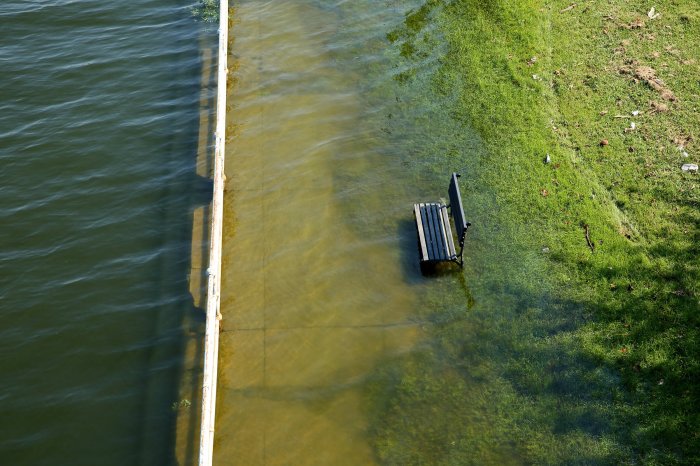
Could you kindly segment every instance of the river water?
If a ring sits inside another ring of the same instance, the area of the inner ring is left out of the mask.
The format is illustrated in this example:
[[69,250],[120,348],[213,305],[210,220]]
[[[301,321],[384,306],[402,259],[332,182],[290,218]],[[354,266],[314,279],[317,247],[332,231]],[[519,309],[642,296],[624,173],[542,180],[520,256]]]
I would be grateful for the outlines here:
[[199,124],[203,29],[190,12],[193,2],[176,0],[101,1],[93,0],[5,0],[0,7],[0,246],[0,403],[0,463],[20,465],[89,465],[168,464],[172,463],[177,393],[183,362],[184,323],[195,314],[188,284],[193,211],[209,194],[195,174]]

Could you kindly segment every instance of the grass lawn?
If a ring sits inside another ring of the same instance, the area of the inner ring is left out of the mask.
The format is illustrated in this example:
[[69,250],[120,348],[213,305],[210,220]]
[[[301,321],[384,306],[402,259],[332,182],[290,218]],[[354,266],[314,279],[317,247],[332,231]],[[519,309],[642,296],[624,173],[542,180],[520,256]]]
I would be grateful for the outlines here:
[[[495,236],[517,244],[524,257],[541,262],[542,273],[518,290],[518,315],[450,316],[435,314],[437,346],[407,358],[389,372],[395,382],[374,397],[381,403],[375,429],[378,455],[388,464],[700,464],[700,333],[700,175],[680,169],[684,163],[700,163],[700,7],[695,0],[642,1],[432,0],[408,14],[403,25],[387,36],[407,65],[395,78],[408,86],[420,80],[411,66],[439,53],[438,63],[425,82],[447,107],[450,118],[480,141],[478,154],[457,150],[446,156],[452,165],[472,167],[471,183],[490,193],[494,209],[482,215],[504,228],[490,227]],[[546,304],[537,298],[540,287],[552,291]],[[489,354],[497,355],[495,371],[485,365]],[[504,272],[468,269],[466,275]],[[468,421],[458,413],[472,409]],[[562,315],[578,308],[574,317]]]

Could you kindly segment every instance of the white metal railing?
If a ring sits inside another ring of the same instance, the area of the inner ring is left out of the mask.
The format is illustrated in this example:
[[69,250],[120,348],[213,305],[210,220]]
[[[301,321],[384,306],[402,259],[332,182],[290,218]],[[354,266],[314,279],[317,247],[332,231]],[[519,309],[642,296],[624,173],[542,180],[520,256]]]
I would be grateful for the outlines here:
[[227,61],[228,29],[228,0],[220,0],[217,90],[215,144],[214,184],[211,219],[211,230],[207,287],[206,324],[202,389],[202,409],[199,456],[199,466],[212,466],[213,453],[219,338],[221,267],[224,173],[226,126]]

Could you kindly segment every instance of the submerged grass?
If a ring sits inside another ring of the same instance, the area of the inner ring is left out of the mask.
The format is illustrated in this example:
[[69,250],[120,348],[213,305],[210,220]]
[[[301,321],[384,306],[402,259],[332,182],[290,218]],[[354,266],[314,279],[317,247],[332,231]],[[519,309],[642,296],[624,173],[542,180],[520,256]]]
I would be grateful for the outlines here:
[[[647,1],[582,1],[430,0],[412,10],[388,38],[403,62],[394,77],[408,89],[425,88],[423,100],[413,97],[410,106],[426,106],[423,133],[396,135],[410,140],[417,173],[445,173],[453,169],[465,170],[466,201],[475,224],[466,277],[478,305],[465,305],[465,296],[448,291],[456,284],[448,278],[436,280],[435,302],[425,312],[434,323],[435,343],[389,367],[371,393],[378,413],[374,430],[378,455],[388,464],[621,464],[693,464],[700,462],[698,318],[700,196],[697,175],[681,171],[681,164],[700,160],[695,139],[700,129],[699,110],[700,9],[690,0],[667,1],[653,13]],[[400,105],[392,121],[400,121]]]
[[215,23],[219,21],[219,15],[220,5],[219,0],[200,0],[192,9],[193,16],[199,20],[209,23]]

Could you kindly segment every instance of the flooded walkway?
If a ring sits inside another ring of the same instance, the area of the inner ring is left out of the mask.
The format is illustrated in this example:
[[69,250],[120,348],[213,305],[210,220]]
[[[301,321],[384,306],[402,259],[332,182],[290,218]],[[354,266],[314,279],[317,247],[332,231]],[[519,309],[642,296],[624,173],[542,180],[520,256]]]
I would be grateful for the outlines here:
[[[222,291],[222,327],[214,462],[218,464],[372,464],[376,461],[367,434],[368,417],[363,388],[382,359],[411,349],[423,336],[414,314],[421,287],[418,267],[407,263],[405,246],[415,239],[407,221],[412,198],[396,175],[399,162],[379,128],[371,122],[377,110],[362,96],[363,74],[369,64],[381,56],[351,56],[359,44],[343,42],[341,30],[359,27],[357,34],[374,34],[372,26],[383,20],[370,10],[356,16],[344,15],[341,8],[319,8],[314,1],[285,2],[248,1],[235,5],[231,67],[234,81],[229,87],[229,141],[226,164],[228,177],[225,210]],[[380,37],[361,38],[378,41]]]

